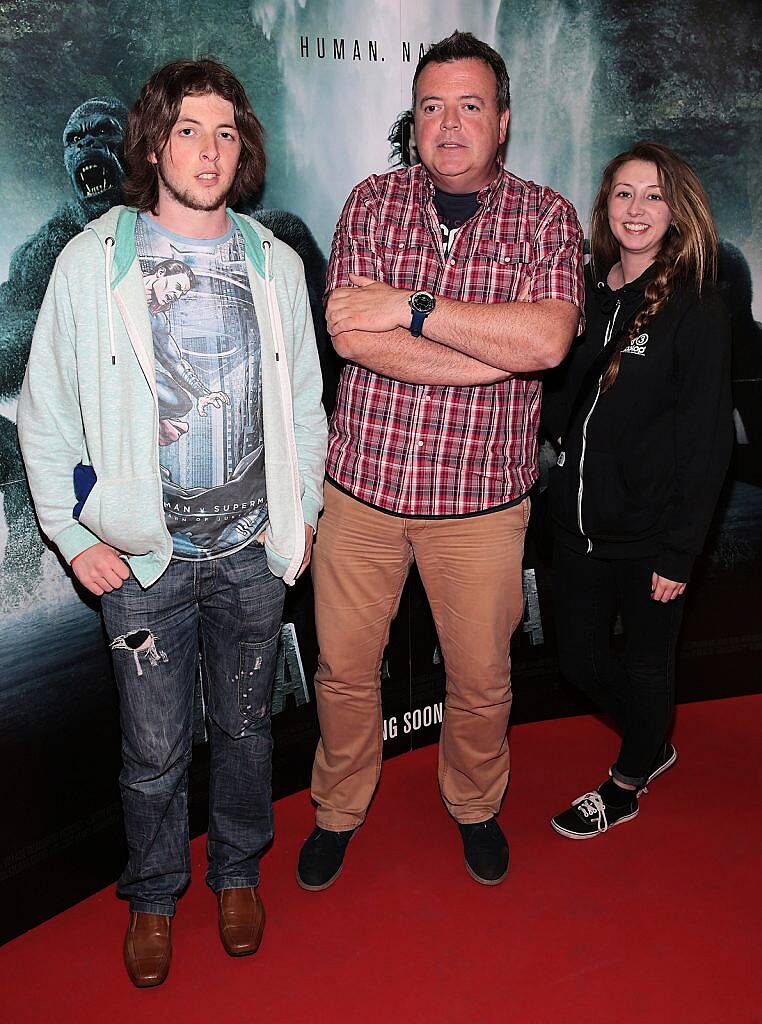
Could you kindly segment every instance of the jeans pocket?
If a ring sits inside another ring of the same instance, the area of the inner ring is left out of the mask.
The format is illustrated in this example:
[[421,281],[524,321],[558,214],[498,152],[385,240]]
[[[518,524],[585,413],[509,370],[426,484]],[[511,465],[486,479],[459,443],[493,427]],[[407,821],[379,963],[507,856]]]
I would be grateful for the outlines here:
[[263,718],[269,714],[272,700],[273,681],[276,664],[280,628],[270,639],[262,642],[240,642],[239,647],[238,700],[239,711],[245,722]]

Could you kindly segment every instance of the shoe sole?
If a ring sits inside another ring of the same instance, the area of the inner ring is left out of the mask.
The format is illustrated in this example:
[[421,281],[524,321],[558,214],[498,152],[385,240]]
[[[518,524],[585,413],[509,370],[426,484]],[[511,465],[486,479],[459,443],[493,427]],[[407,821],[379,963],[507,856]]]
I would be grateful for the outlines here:
[[[580,840],[585,840],[593,838],[603,834],[603,831],[597,831],[586,834],[575,833],[568,831],[557,825],[552,818],[550,823],[552,827],[558,834],[571,839]],[[609,825],[607,831],[609,831],[618,825],[633,819],[639,814],[639,807],[631,814],[620,818],[615,822]]]
[[338,878],[342,871],[343,867],[343,862],[337,872],[327,881],[319,885],[311,885],[302,880],[297,866],[296,879],[298,885],[303,889],[307,891],[316,892],[324,890],[331,886]]
[[500,884],[505,878],[509,869],[507,866],[503,874],[499,878],[493,879],[486,879],[476,874],[469,865],[467,861],[464,859],[465,866],[468,873],[477,883],[487,886],[492,886]]
[[221,945],[227,955],[234,958],[250,956],[256,953],[260,948],[263,936],[264,925],[255,946],[237,950],[229,948],[220,934]]
[[168,975],[156,980],[143,981],[143,980],[138,981],[128,971],[127,973],[130,980],[135,987],[141,989],[146,988],[157,987],[163,984],[166,980]]

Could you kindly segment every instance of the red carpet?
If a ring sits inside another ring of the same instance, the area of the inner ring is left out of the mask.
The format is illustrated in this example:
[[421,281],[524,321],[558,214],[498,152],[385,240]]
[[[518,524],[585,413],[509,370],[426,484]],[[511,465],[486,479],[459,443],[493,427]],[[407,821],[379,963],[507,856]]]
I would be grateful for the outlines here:
[[214,899],[202,883],[203,840],[193,845],[194,882],[177,911],[172,972],[163,988],[139,992],[129,985],[119,951],[127,911],[110,888],[0,949],[0,1020],[4,1024],[160,1021],[164,1024],[387,1022],[453,1024],[631,1024],[750,1024],[762,1021],[759,962],[760,734],[762,695],[679,707],[675,735],[680,761],[642,797],[640,817],[594,840],[579,843],[556,836],[546,822],[569,800],[599,781],[615,750],[614,736],[595,718],[576,718],[521,726],[511,730],[514,776],[500,818],[511,840],[512,862],[507,882],[495,888],[479,887],[464,872],[459,835],[439,802],[435,778],[435,749],[427,748],[388,763],[369,820],[350,846],[344,873],[334,887],[318,895],[301,892],[293,879],[297,850],[313,819],[306,792],[277,803],[277,842],[265,861],[262,891],[269,917],[262,948],[253,959],[230,960],[217,939]]

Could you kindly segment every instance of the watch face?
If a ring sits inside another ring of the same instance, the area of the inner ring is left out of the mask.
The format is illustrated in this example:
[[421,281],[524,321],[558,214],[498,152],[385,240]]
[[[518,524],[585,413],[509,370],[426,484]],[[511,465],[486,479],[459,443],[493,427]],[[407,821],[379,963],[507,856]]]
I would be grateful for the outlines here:
[[434,296],[429,293],[424,291],[414,293],[411,297],[410,302],[411,309],[415,312],[427,314],[432,312],[435,306],[435,301]]

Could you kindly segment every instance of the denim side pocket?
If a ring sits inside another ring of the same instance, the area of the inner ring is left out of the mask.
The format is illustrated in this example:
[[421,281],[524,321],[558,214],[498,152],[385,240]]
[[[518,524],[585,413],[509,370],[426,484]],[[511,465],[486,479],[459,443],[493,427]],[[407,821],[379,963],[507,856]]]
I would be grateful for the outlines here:
[[280,630],[272,637],[264,642],[240,642],[239,647],[238,700],[239,712],[246,722],[263,718],[269,714],[272,700],[273,682],[277,656],[277,648]]

